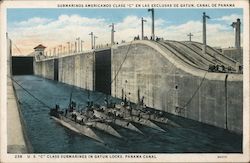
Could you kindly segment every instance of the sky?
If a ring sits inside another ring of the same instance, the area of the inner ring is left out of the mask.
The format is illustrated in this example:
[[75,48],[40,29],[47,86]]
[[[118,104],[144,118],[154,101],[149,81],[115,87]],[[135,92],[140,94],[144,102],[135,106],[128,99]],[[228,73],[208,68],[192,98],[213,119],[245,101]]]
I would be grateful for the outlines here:
[[[115,27],[115,42],[130,41],[136,36],[141,34],[141,17],[147,20],[144,25],[144,35],[150,37],[151,33],[151,14],[146,9],[96,9],[7,9],[7,28],[9,36],[14,44],[13,55],[26,55],[33,52],[33,48],[39,44],[43,44],[49,50],[60,45],[66,46],[68,41],[73,43],[77,37],[84,41],[83,48],[86,50],[90,49],[90,38],[89,33],[92,32],[97,36],[96,43],[97,45],[110,43],[111,32],[110,24],[114,23]],[[234,29],[230,26],[237,18],[241,19],[242,24],[244,23],[242,19],[243,15],[243,9],[159,9],[155,8],[155,35],[164,39],[182,41],[188,40],[187,34],[191,32],[194,35],[191,40],[201,42],[202,40],[202,13],[204,12],[212,18],[207,20],[207,44],[211,46],[222,47],[229,47],[234,46]],[[241,29],[241,35],[243,32]]]

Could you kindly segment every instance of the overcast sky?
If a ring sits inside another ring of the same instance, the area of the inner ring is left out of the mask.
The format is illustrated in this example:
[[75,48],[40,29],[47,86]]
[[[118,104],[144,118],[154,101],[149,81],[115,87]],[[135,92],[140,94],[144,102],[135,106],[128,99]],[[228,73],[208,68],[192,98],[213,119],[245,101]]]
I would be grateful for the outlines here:
[[[8,9],[7,13],[8,27],[8,32],[10,37],[15,45],[13,51],[13,55],[25,55],[31,53],[36,45],[42,44],[49,49],[62,44],[66,46],[66,42],[70,41],[73,42],[79,36],[84,42],[84,49],[90,49],[90,38],[89,33],[92,32],[97,36],[96,44],[105,44],[110,43],[110,29],[109,25],[114,22],[115,26],[115,41],[120,43],[121,40],[130,41],[136,36],[141,34],[141,17],[144,17],[147,21],[145,24],[145,35],[149,37],[151,33],[151,14],[145,9]],[[207,21],[207,41],[208,45],[219,47],[225,47],[234,46],[234,30],[230,25],[238,18],[240,18],[243,25],[242,15],[242,9],[155,9],[155,35],[170,40],[188,40],[188,33],[193,33],[193,40],[201,42],[202,40],[202,13],[204,12],[212,18]],[[19,52],[15,46],[19,48],[21,52]]]

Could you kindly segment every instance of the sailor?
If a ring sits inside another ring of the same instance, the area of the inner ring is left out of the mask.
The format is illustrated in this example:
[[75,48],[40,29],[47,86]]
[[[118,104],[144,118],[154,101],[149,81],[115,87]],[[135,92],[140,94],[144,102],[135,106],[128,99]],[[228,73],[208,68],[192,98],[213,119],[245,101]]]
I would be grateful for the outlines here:
[[109,105],[108,100],[106,97],[104,100],[106,104],[106,107],[110,107],[107,105]]
[[72,101],[70,105],[70,112],[73,112],[74,109],[75,111],[76,103]]
[[130,117],[132,114],[132,107],[130,108],[128,108],[129,114]]
[[72,112],[73,110],[72,103],[71,101],[69,108],[69,112]]
[[59,106],[57,103],[55,107],[56,111],[58,111],[60,107]]
[[144,96],[142,96],[141,103],[142,107],[144,103]]
[[66,109],[65,113],[65,117],[67,115],[68,109]]
[[215,67],[216,72],[220,71],[219,70],[219,66],[218,63]]
[[243,69],[243,65],[239,65],[239,72],[242,72]]
[[235,65],[236,69],[236,72],[239,72],[241,68],[240,67],[240,63],[238,62],[236,62],[236,67]]
[[87,103],[87,107],[91,106],[90,105],[90,101],[88,99]]
[[125,94],[124,104],[127,105],[127,98]]

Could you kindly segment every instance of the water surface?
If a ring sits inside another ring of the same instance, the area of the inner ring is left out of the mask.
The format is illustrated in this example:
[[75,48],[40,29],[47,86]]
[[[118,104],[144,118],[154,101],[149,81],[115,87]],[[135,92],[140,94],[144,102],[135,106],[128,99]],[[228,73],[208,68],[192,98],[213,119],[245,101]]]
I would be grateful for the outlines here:
[[[85,106],[88,99],[88,91],[65,84],[50,80],[45,79],[35,76],[15,76],[14,79],[33,95],[47,105],[47,107],[39,102],[16,84],[14,84],[20,103],[22,113],[26,127],[28,137],[35,153],[205,153],[231,153],[242,152],[242,135],[238,135],[219,128],[199,123],[172,115],[169,115],[170,118],[183,126],[181,127],[160,126],[166,130],[166,132],[159,131],[136,124],[143,131],[144,135],[119,127],[115,127],[124,137],[124,139],[119,139],[97,130],[95,130],[97,134],[105,140],[104,144],[82,135],[76,133],[60,125],[48,115],[49,109],[48,107],[53,107],[56,104],[60,104],[60,107],[67,107],[69,103],[69,97],[72,90],[72,99],[80,106]],[[90,92],[90,99],[99,99],[97,103],[104,104],[104,95],[98,92]]]

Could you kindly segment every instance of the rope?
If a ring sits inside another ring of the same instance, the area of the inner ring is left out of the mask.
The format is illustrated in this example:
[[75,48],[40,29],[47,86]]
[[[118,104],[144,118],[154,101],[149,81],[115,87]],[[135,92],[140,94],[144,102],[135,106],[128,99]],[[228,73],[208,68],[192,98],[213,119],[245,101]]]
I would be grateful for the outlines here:
[[52,108],[39,99],[32,94],[20,84],[15,80],[11,77],[9,75],[8,77],[13,81],[25,91],[32,97],[40,103],[46,107],[50,109]]
[[20,54],[21,56],[22,54],[22,52],[21,51],[13,41],[13,43],[14,45]]
[[201,87],[205,79],[206,75],[208,71],[206,71],[202,80],[200,84],[195,91],[191,97],[184,106],[183,108],[186,108],[190,103],[193,99],[196,94]]
[[[125,56],[123,60],[118,69],[118,70],[115,75],[113,79],[111,80],[110,85],[112,85],[112,84],[115,80],[117,78],[118,74],[120,71],[123,65],[126,60],[132,44],[132,41],[131,41],[128,48]],[[102,93],[101,95],[94,100],[92,101],[96,102],[100,100],[103,95]]]
[[111,82],[110,85],[111,85],[116,78],[122,67],[126,59],[127,59],[128,53],[131,47],[132,43],[132,41],[131,41],[128,49],[122,63],[121,64],[116,74],[115,75],[115,76]]

